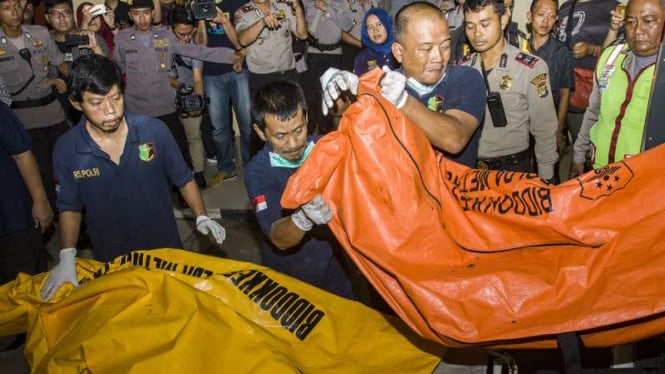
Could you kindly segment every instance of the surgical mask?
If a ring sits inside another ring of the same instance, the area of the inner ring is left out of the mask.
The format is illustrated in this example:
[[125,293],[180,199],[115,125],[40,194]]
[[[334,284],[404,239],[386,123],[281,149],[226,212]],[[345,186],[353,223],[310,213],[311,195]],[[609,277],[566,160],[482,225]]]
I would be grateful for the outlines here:
[[314,146],[314,142],[310,141],[307,146],[305,150],[299,159],[294,161],[286,159],[274,152],[269,152],[270,163],[272,167],[299,168],[304,161],[309,155]]
[[426,85],[419,82],[412,77],[408,78],[407,82],[407,86],[414,90],[419,96],[423,96],[428,94],[444,79],[446,74],[444,73],[438,82],[432,85]]

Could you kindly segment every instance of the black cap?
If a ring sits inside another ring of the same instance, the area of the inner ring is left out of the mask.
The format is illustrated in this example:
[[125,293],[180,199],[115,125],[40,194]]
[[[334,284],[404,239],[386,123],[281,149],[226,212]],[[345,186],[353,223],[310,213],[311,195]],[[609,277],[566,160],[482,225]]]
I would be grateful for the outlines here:
[[147,8],[154,9],[154,5],[152,0],[128,0],[127,2],[129,6],[130,9],[135,8],[135,9],[142,8]]

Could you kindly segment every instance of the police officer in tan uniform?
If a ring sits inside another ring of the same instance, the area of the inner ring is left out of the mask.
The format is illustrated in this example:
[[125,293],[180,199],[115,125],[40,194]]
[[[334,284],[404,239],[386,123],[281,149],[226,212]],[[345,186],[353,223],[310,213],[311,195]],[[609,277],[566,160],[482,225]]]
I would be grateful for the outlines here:
[[239,43],[247,48],[246,62],[249,70],[249,82],[251,97],[261,87],[273,81],[286,79],[296,81],[298,77],[295,68],[295,60],[292,47],[292,34],[301,40],[307,40],[307,30],[304,12],[298,0],[252,0],[236,11],[235,18],[236,29]]
[[321,95],[319,79],[329,67],[343,68],[342,51],[342,32],[349,32],[353,26],[353,15],[351,7],[351,0],[303,0],[309,33],[307,55],[307,67],[306,78],[302,83],[308,102],[308,127],[311,134],[317,126],[320,133],[326,133],[332,130],[334,125],[331,117],[324,117],[321,108]]
[[172,132],[183,155],[188,155],[188,147],[185,133],[174,105],[176,91],[171,87],[169,77],[175,64],[174,55],[180,55],[208,61],[232,63],[234,50],[227,48],[209,48],[191,44],[177,43],[173,34],[165,28],[152,26],[154,11],[153,0],[133,0],[130,4],[130,13],[134,26],[120,31],[114,38],[115,48],[113,59],[126,75],[125,103],[127,111],[137,114],[143,114],[158,118],[164,122]]
[[45,27],[34,25],[22,25],[23,10],[18,0],[0,0],[0,74],[4,79],[10,91],[12,99],[11,107],[29,132],[32,142],[32,151],[37,160],[44,185],[51,206],[55,209],[55,188],[52,165],[52,154],[55,141],[69,128],[64,111],[54,89],[55,80],[49,78],[49,63],[56,65],[63,75],[67,73],[67,68],[64,62],[64,56],[59,50]]
[[[532,172],[537,171],[540,177],[549,181],[554,177],[554,167],[558,159],[556,143],[557,118],[551,95],[547,66],[545,62],[536,57],[522,52],[504,39],[503,32],[509,20],[501,0],[467,0],[464,5],[467,38],[476,52],[470,55],[463,63],[480,71],[486,78],[488,89],[487,107],[480,140],[477,167],[487,169]],[[535,160],[537,164],[537,170],[533,170],[529,134],[535,139]]]

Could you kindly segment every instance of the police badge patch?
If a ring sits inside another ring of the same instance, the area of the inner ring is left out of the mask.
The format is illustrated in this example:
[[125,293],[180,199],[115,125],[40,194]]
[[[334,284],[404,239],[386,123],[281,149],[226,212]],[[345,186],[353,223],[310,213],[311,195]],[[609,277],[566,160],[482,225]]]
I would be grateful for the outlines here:
[[536,88],[538,92],[538,96],[542,98],[547,96],[549,92],[548,93],[547,84],[547,74],[545,73],[541,73],[531,80],[531,83],[536,86]]

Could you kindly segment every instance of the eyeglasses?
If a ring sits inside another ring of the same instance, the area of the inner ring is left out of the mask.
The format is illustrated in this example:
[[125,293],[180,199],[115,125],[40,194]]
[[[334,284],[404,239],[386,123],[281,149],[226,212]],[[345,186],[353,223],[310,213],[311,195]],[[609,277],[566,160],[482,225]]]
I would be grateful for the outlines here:
[[53,11],[48,12],[48,13],[51,17],[58,18],[67,18],[71,17],[73,13],[71,10],[59,11],[51,10]]

